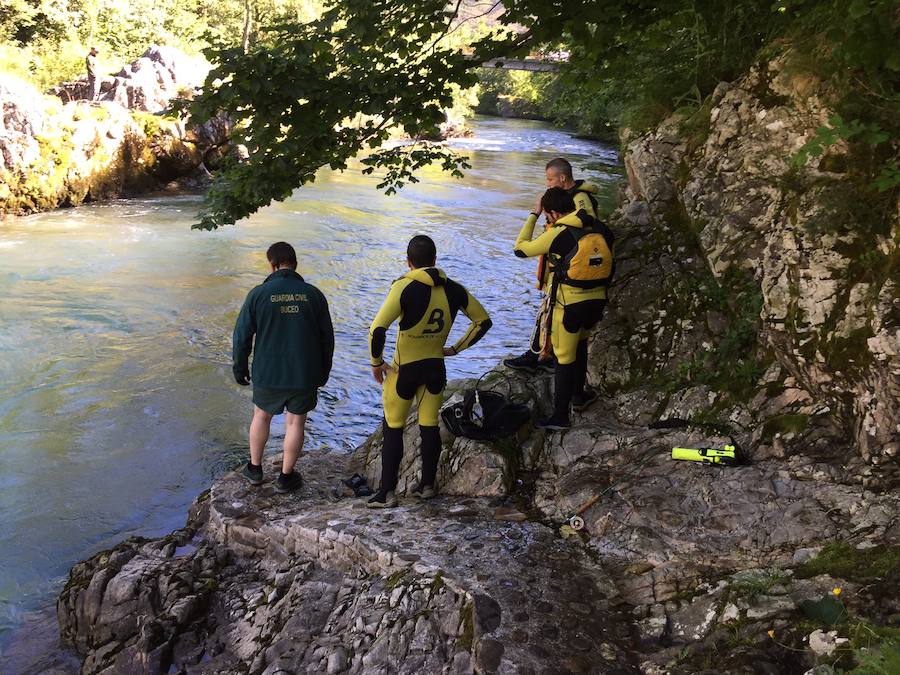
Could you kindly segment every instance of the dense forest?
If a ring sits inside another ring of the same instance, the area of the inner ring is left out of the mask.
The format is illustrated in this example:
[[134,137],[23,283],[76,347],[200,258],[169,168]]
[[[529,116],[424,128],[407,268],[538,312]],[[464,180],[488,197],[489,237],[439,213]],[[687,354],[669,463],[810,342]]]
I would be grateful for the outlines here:
[[[250,150],[250,162],[227,168],[210,192],[203,227],[233,222],[310,180],[320,166],[344,167],[349,158],[378,148],[399,129],[412,138],[430,138],[448,108],[474,102],[465,92],[476,92],[478,111],[557,120],[585,134],[614,138],[622,129],[640,132],[675,112],[689,131],[707,125],[709,97],[719,81],[732,81],[756,65],[776,60],[825,82],[835,114],[798,155],[799,163],[841,140],[859,147],[861,182],[882,195],[900,186],[897,152],[900,62],[899,12],[893,0],[673,0],[664,4],[635,0],[474,2],[355,0],[340,3],[310,0],[14,0],[0,8],[0,69],[26,77],[43,87],[80,75],[88,46],[99,46],[102,62],[114,69],[155,42],[204,53],[217,67],[191,112],[202,119],[224,109],[237,122],[241,140]],[[369,156],[370,169],[386,170],[383,186],[391,190],[412,179],[420,166],[437,161],[450,171],[465,169],[464,159],[423,143],[412,148],[377,151]],[[559,74],[494,72],[474,67],[483,59],[551,50],[566,52],[569,59]]]

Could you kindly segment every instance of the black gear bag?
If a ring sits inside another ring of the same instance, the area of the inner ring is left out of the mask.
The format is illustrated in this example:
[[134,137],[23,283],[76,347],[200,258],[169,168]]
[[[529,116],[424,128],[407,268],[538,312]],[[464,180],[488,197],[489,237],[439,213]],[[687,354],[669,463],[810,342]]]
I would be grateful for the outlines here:
[[[531,420],[531,412],[526,404],[509,401],[508,397],[496,391],[479,388],[481,383],[487,373],[479,378],[474,388],[464,391],[462,401],[445,407],[441,410],[441,417],[448,430],[454,435],[477,440],[495,440],[513,435],[526,423]],[[511,392],[511,386],[507,377],[507,392]]]

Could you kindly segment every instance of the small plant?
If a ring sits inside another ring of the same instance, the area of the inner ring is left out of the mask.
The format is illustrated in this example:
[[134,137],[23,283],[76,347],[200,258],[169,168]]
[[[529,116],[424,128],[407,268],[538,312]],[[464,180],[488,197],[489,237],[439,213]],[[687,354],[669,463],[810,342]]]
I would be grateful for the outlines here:
[[769,570],[754,574],[743,575],[730,585],[730,597],[744,599],[752,605],[760,596],[765,595],[775,587],[783,584],[789,580],[790,576],[778,570]]
[[855,140],[871,146],[877,146],[889,140],[891,135],[875,123],[866,124],[857,119],[845,121],[841,115],[835,114],[830,117],[828,121],[829,126],[822,126],[818,127],[813,137],[802,146],[792,158],[792,163],[796,166],[804,166],[811,157],[818,157],[824,154],[825,150],[841,141]]
[[873,649],[857,650],[857,656],[859,665],[850,672],[854,675],[895,675],[900,672],[900,641],[887,641]]

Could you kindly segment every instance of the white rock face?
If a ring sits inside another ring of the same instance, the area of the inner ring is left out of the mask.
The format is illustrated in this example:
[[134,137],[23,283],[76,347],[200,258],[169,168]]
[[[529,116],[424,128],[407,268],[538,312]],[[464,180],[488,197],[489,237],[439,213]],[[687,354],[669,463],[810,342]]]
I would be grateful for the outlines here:
[[[175,47],[152,45],[134,62],[126,66],[114,76],[103,77],[100,100],[113,102],[123,107],[153,113],[165,110],[172,101],[187,91],[196,89],[202,85],[212,66],[203,58],[188,56]],[[59,96],[65,101],[89,98],[89,90],[86,79],[73,82],[65,83],[54,89],[53,93]]]
[[12,170],[19,166],[33,163],[40,155],[40,149],[35,135],[42,133],[54,102],[41,95],[26,83],[10,75],[1,75],[0,80],[0,135],[0,170]]

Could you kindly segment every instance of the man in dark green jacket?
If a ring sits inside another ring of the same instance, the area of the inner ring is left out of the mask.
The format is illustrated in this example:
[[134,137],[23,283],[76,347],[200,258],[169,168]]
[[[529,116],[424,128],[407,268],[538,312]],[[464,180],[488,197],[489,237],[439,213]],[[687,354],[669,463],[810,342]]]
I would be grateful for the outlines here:
[[275,486],[277,492],[291,492],[301,485],[300,473],[293,470],[303,445],[307,413],[317,404],[317,389],[325,385],[331,370],[334,347],[333,327],[326,299],[318,289],[305,281],[296,271],[297,260],[294,248],[286,242],[277,242],[268,249],[267,256],[272,272],[264,282],[249,293],[240,312],[233,334],[233,371],[237,384],[250,385],[249,357],[253,351],[253,368],[252,373],[254,413],[249,432],[250,460],[241,473],[252,485],[263,483],[262,459],[273,416],[287,410],[282,469]]

